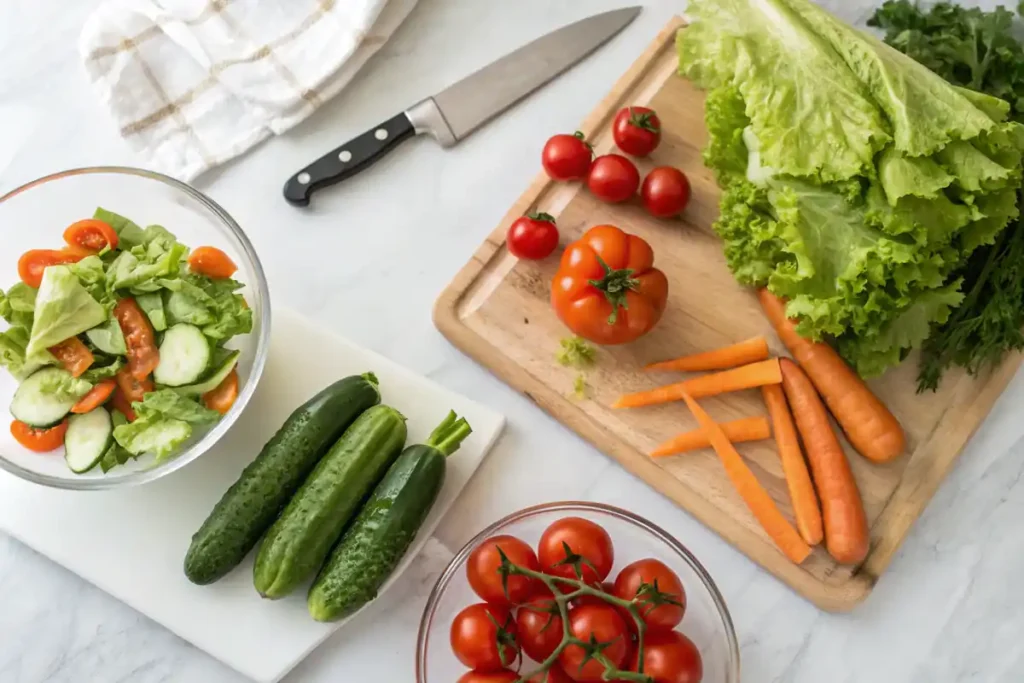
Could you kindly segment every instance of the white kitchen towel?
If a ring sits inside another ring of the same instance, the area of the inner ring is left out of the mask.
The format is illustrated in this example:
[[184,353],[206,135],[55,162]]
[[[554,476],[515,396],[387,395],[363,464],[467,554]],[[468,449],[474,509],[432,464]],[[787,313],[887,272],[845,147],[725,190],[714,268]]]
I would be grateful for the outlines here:
[[417,0],[108,0],[88,19],[80,38],[80,51],[89,77],[104,104],[109,108],[123,137],[153,168],[186,181],[240,154],[272,134],[281,134],[311,114],[316,108],[339,92],[408,15]]

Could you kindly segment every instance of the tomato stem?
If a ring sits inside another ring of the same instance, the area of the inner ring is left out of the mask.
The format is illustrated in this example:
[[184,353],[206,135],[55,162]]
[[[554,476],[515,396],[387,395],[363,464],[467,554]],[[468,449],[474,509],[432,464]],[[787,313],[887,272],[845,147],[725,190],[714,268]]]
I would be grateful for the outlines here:
[[[585,595],[595,597],[615,606],[621,607],[629,612],[635,623],[638,636],[638,672],[620,670],[599,651],[592,653],[591,657],[605,666],[604,680],[614,680],[631,681],[638,683],[654,683],[654,679],[643,673],[644,661],[646,625],[640,613],[639,604],[636,600],[625,600],[609,594],[602,590],[596,589],[580,580],[553,576],[518,565],[510,561],[499,548],[502,564],[499,570],[506,577],[510,575],[521,575],[541,581],[551,592],[563,623],[563,640],[555,650],[534,670],[520,676],[514,683],[527,683],[531,679],[549,670],[557,661],[562,653],[568,646],[573,645],[583,648],[592,648],[593,644],[585,642],[571,635],[568,608],[569,602]],[[561,593],[558,587],[567,585],[575,589],[569,593]]]
[[637,290],[640,281],[633,277],[634,270],[629,268],[619,269],[612,269],[599,255],[595,255],[605,272],[601,279],[590,280],[589,283],[603,293],[612,307],[612,311],[608,319],[608,325],[616,324],[619,308],[628,309],[626,295],[628,291]]

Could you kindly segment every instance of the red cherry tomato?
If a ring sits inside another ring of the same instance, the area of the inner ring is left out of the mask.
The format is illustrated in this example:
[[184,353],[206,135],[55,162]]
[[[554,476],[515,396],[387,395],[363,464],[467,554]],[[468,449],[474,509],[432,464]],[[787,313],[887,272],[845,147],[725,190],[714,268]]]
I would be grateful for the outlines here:
[[543,584],[535,579],[520,575],[509,575],[503,585],[503,578],[499,570],[501,563],[500,549],[511,563],[539,572],[539,564],[535,553],[529,545],[517,538],[506,535],[499,535],[485,540],[472,551],[467,561],[467,577],[471,587],[481,599],[489,603],[506,607],[524,602],[543,588]]
[[611,538],[605,529],[593,522],[579,517],[567,517],[554,522],[544,532],[539,542],[538,558],[542,571],[550,575],[581,580],[589,584],[603,581],[609,573],[614,562],[614,551]]
[[574,135],[560,134],[551,137],[544,146],[542,154],[542,164],[549,177],[559,181],[582,179],[586,177],[592,163],[593,153],[591,146],[586,142],[582,133],[577,131]]
[[619,203],[627,200],[635,194],[640,184],[640,175],[635,165],[626,157],[616,154],[607,154],[595,159],[587,177],[587,184],[590,192],[600,199],[610,203]]
[[665,166],[653,169],[645,178],[641,190],[642,199],[646,209],[652,216],[665,218],[676,216],[686,208],[691,196],[691,188],[688,180],[682,172],[673,167]]
[[71,247],[97,252],[108,246],[112,249],[117,247],[119,240],[116,231],[106,222],[96,219],[84,219],[70,225],[63,234],[64,241]]
[[533,599],[519,607],[516,616],[518,639],[524,653],[537,662],[544,661],[560,644],[563,638],[563,623],[554,600],[548,596]]
[[518,258],[536,260],[545,258],[553,252],[558,244],[559,236],[554,217],[545,213],[537,213],[523,216],[514,221],[508,231],[506,239],[509,251]]
[[628,154],[639,157],[644,157],[650,154],[660,143],[661,135],[661,121],[653,109],[637,106],[624,108],[618,112],[613,123],[613,138],[619,149]]
[[519,675],[507,670],[502,670],[495,672],[483,672],[471,671],[464,674],[458,679],[456,683],[513,683],[518,680]]
[[[586,643],[598,642],[602,655],[616,667],[620,667],[624,664],[630,648],[628,629],[617,612],[609,606],[591,605],[584,605],[569,611],[570,630],[573,636]],[[586,683],[602,681],[606,668],[601,662],[587,656],[588,652],[584,647],[577,645],[568,645],[559,656],[559,662],[563,668],[574,680]]]
[[515,663],[519,653],[516,637],[516,624],[508,608],[478,602],[465,608],[454,618],[450,631],[450,642],[454,653],[465,666],[481,672],[499,671]]
[[194,250],[188,257],[188,263],[191,270],[198,274],[204,275],[212,279],[226,279],[231,277],[238,269],[236,265],[225,252],[215,247],[209,246],[201,246]]
[[91,254],[76,248],[67,248],[60,250],[38,249],[25,252],[18,261],[18,273],[22,282],[32,288],[39,288],[45,270],[48,266],[75,263]]
[[41,453],[50,452],[63,446],[64,436],[68,428],[68,420],[65,420],[56,426],[47,428],[34,428],[21,421],[15,420],[11,423],[10,432],[17,442],[28,450]]
[[[636,633],[636,623],[633,617],[628,610],[620,606],[612,604],[598,597],[589,595],[585,595],[573,600],[573,607],[587,604],[596,605],[611,605],[623,620],[632,635]],[[611,582],[604,582],[593,586],[602,590],[609,595],[617,597],[615,593],[614,586]]]
[[653,558],[648,558],[634,562],[622,569],[616,578],[613,591],[616,596],[625,600],[635,600],[644,621],[650,629],[670,630],[681,622],[685,613],[686,595],[679,577],[665,564]]
[[[660,632],[650,632],[645,636],[644,673],[654,678],[654,683],[700,683],[703,676],[703,667],[701,655],[694,643],[684,635],[676,631],[662,631]],[[635,671],[638,667],[637,653],[633,653],[630,669]]]

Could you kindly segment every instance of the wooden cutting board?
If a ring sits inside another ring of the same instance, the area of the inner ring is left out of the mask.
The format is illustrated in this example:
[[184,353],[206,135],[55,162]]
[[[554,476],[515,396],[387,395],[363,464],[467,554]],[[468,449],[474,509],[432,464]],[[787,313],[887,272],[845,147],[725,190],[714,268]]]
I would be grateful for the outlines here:
[[[679,375],[641,372],[643,364],[725,345],[761,334],[768,338],[775,354],[786,354],[751,292],[736,283],[726,265],[720,241],[710,228],[718,213],[719,192],[712,173],[701,164],[705,138],[702,91],[676,74],[675,34],[685,23],[678,19],[671,21],[580,127],[600,155],[614,149],[609,127],[616,112],[626,105],[647,105],[659,112],[663,126],[662,143],[649,159],[639,161],[641,173],[657,165],[674,165],[688,174],[694,193],[682,220],[651,219],[637,202],[611,206],[594,199],[580,183],[554,183],[542,172],[441,295],[435,309],[435,324],[453,343],[590,442],[706,524],[764,568],[825,610],[847,610],[866,597],[966,443],[1015,373],[1023,357],[1015,355],[989,375],[975,380],[958,371],[948,372],[938,393],[916,394],[916,356],[869,384],[903,424],[908,438],[907,454],[884,466],[868,462],[844,443],[860,488],[871,527],[871,552],[859,567],[839,566],[820,547],[800,566],[794,565],[773,545],[734,490],[712,450],[654,460],[646,455],[653,446],[677,433],[698,426],[682,404],[631,410],[613,410],[608,407],[619,394],[679,380]],[[669,306],[657,329],[631,345],[600,348],[597,366],[588,372],[589,398],[578,401],[570,398],[576,372],[555,363],[560,340],[569,334],[549,307],[550,282],[559,262],[556,256],[541,262],[518,261],[505,247],[505,232],[516,218],[530,211],[543,211],[556,216],[563,247],[595,224],[612,223],[649,241],[670,283]],[[791,519],[791,506],[773,440],[738,447],[770,494]],[[745,391],[702,402],[718,421],[767,413],[758,391]]]

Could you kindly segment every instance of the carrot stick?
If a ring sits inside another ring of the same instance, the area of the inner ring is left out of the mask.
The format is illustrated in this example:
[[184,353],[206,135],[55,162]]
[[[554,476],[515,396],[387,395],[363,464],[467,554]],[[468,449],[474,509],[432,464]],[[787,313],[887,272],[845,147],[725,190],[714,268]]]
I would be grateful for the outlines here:
[[777,359],[770,359],[668,385],[649,390],[622,395],[611,407],[615,408],[629,408],[646,406],[682,400],[684,392],[695,398],[699,398],[772,384],[780,384],[781,376]]
[[650,364],[644,368],[648,371],[674,371],[689,372],[719,370],[731,368],[762,360],[769,358],[769,349],[765,337],[758,336],[736,344],[704,352],[681,357],[671,360]]
[[799,443],[795,425],[786,400],[784,391],[779,385],[762,386],[762,392],[770,414],[779,454],[793,507],[797,527],[804,540],[811,546],[819,544],[823,539],[822,520],[818,499]]
[[845,454],[829,421],[825,407],[808,377],[797,365],[788,359],[782,359],[781,364],[783,376],[783,388],[787,397],[807,453],[807,457],[821,501],[826,549],[836,561],[843,564],[859,564],[866,557],[869,547],[869,532],[865,513],[859,491]]
[[767,533],[787,557],[797,564],[802,563],[809,555],[811,550],[796,530],[782,514],[769,495],[729,441],[721,427],[697,404],[696,400],[684,390],[681,396],[701,426],[722,462],[727,475],[745,503]]
[[[730,442],[735,443],[767,439],[770,435],[770,427],[768,422],[764,417],[759,416],[739,419],[719,424],[723,431]],[[698,429],[682,433],[664,442],[651,451],[651,457],[662,457],[681,453],[707,447],[711,445],[704,430]]]
[[824,343],[811,341],[800,336],[785,314],[785,303],[765,289],[760,289],[758,295],[761,305],[780,338],[806,373],[857,451],[872,461],[885,462],[897,457],[905,450],[905,435],[898,421],[832,347]]

